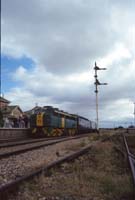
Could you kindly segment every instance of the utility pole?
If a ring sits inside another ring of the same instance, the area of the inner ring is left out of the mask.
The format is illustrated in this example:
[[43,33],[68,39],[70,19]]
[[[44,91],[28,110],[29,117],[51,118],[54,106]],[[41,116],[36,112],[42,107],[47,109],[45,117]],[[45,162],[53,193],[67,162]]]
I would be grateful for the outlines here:
[[135,127],[135,101],[134,104],[134,114],[133,112],[134,116],[134,129]]
[[[1,92],[2,94],[2,75],[1,72],[2,74],[1,65],[1,57],[0,59],[0,99],[2,97]],[[1,102],[0,100],[0,112],[2,108]],[[1,35],[0,38],[1,39]],[[1,41],[2,40],[0,40],[0,41]]]
[[95,68],[94,66],[95,73],[94,78],[95,76],[95,84],[94,82],[95,86],[96,100],[96,115],[97,129],[98,132],[99,128],[99,121],[98,106],[98,86],[101,85],[107,85],[107,83],[100,83],[98,79],[97,71],[100,70],[106,70],[106,68],[99,68],[96,63],[95,61]]

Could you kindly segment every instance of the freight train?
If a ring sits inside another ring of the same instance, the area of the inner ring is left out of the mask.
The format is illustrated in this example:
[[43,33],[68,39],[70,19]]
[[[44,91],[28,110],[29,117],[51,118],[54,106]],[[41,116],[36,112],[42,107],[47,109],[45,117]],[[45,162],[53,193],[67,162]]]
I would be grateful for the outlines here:
[[86,133],[91,132],[96,130],[96,123],[85,118],[74,114],[70,114],[61,110],[57,109],[59,108],[54,108],[50,106],[46,106],[38,108],[37,108],[31,116],[30,121],[30,127],[32,131],[31,132],[33,136],[62,136],[67,135],[72,136],[78,134]]

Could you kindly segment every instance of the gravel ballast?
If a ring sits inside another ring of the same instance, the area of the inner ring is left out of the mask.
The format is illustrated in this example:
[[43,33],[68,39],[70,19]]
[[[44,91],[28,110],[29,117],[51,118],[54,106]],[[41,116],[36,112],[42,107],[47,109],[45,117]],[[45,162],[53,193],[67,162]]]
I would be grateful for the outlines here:
[[0,183],[1,185],[5,184],[22,176],[26,175],[34,170],[51,163],[52,162],[64,157],[65,156],[80,149],[85,145],[86,147],[89,142],[88,137],[84,137],[86,138],[81,138],[74,140],[65,141],[54,145],[40,148],[41,149],[34,150],[24,153],[17,155],[11,156],[7,158],[4,158],[0,160]]

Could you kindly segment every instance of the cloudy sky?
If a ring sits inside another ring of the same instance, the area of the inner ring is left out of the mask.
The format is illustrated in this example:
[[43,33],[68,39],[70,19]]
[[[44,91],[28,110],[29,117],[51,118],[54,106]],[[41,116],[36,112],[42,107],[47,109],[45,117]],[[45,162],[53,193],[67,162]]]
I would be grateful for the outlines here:
[[2,72],[1,76],[2,80],[2,92],[5,98],[9,99],[13,105],[19,105],[24,111],[33,108],[37,102],[39,106],[50,105],[72,113],[76,113],[94,120],[96,119],[95,105],[94,80],[94,64],[96,60],[98,67],[106,67],[107,71],[98,71],[98,78],[101,83],[108,82],[108,86],[99,86],[99,110],[100,126],[116,126],[119,122],[125,124],[129,124],[133,123],[133,113],[135,98],[135,4],[134,0],[75,0],[29,0],[25,2],[24,0],[2,0],[1,29],[1,56]]

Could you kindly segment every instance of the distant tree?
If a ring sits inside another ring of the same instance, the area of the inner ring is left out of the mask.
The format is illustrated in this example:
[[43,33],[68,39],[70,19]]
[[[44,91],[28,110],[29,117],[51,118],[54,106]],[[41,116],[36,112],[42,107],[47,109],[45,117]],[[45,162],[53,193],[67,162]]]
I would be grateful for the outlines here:
[[0,109],[0,127],[3,127],[4,123],[2,111]]
[[119,126],[118,129],[123,129],[123,126]]
[[135,128],[133,127],[135,126],[131,125],[127,128]]

